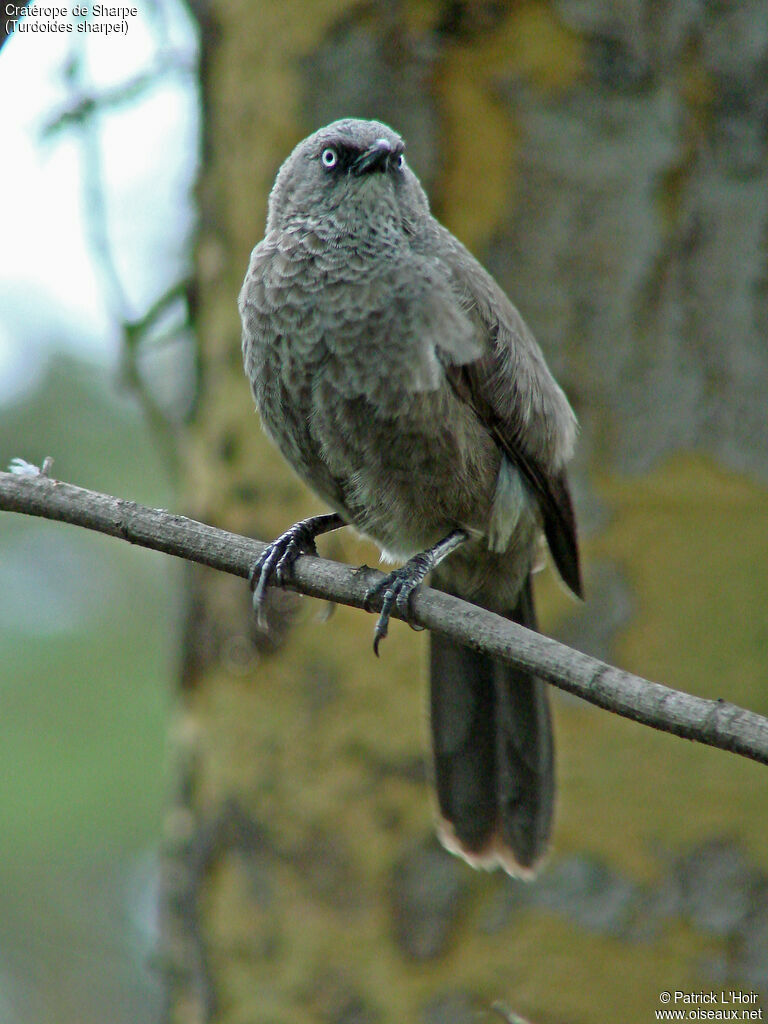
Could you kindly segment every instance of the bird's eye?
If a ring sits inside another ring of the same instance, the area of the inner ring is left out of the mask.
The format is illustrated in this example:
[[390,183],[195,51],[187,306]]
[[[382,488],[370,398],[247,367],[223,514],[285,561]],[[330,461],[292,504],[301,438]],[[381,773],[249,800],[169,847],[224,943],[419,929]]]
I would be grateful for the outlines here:
[[322,151],[321,160],[324,167],[329,169],[334,167],[338,161],[338,155],[336,151],[333,147],[327,147]]
[[405,159],[402,153],[397,157],[397,167],[400,171],[404,168],[405,164]]

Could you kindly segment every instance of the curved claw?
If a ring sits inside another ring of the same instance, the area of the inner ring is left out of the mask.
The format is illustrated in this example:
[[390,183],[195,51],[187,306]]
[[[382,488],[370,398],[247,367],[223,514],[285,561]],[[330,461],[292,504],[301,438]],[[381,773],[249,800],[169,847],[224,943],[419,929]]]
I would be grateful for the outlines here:
[[275,563],[280,556],[280,552],[277,548],[277,541],[275,544],[269,545],[251,567],[248,578],[252,591],[252,605],[257,618],[258,625],[262,628],[266,628],[267,624],[264,609],[266,590],[271,578],[274,574]]
[[[388,635],[388,626],[392,607],[396,600],[397,592],[391,582],[392,576],[389,576],[375,588],[371,588],[377,591],[381,591],[382,587],[386,587],[380,613],[375,627],[374,634],[373,649],[376,656],[379,657],[379,643]],[[373,596],[370,590],[366,597],[367,602],[369,595]]]
[[289,580],[291,570],[297,558],[304,554],[316,555],[315,534],[308,526],[308,520],[296,524],[266,547],[264,551],[254,563],[249,573],[248,579],[253,593],[252,602],[259,626],[266,629],[265,600],[267,587],[273,583],[282,586]]
[[396,607],[401,617],[414,628],[422,629],[411,623],[411,598],[431,568],[429,560],[422,555],[417,555],[399,569],[395,570],[379,582],[368,589],[364,599],[364,605],[369,611],[372,600],[383,592],[382,607],[375,627],[373,647],[375,655],[379,655],[379,643],[388,635],[388,627],[392,609]]

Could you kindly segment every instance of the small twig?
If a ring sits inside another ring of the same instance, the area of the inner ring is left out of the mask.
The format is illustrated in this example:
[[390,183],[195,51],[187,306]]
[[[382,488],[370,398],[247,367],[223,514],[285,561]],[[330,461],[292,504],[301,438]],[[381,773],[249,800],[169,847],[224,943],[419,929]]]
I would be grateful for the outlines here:
[[523,1019],[502,1002],[497,1000],[492,1005],[490,1009],[509,1024],[531,1024],[527,1020]]
[[196,61],[186,53],[165,50],[159,54],[152,66],[115,86],[99,89],[81,88],[69,102],[48,119],[42,130],[43,138],[49,138],[75,125],[81,124],[92,118],[94,114],[101,114],[125,107],[133,103],[145,93],[154,88],[161,79],[176,74],[192,77],[196,68]]
[[92,86],[82,45],[76,43],[66,67],[66,77],[70,86],[70,100],[68,108],[56,115],[42,130],[42,139],[52,139],[64,130],[75,131],[81,147],[86,234],[109,313],[120,333],[120,382],[135,393],[159,442],[169,470],[175,474],[178,466],[177,444],[171,419],[149,387],[140,370],[139,357],[156,322],[179,299],[186,300],[185,321],[189,321],[188,301],[190,289],[187,279],[173,284],[140,316],[135,315],[116,261],[110,233],[108,196],[105,175],[101,115],[136,99],[170,73],[182,70],[191,74],[197,59],[165,46],[158,45],[152,66],[116,86],[99,91]]
[[[721,700],[707,700],[649,681],[588,656],[469,603],[424,586],[413,596],[413,622],[532,672],[548,682],[605,709],[645,725],[768,764],[768,718]],[[35,472],[28,466],[20,473],[0,473],[0,509],[68,522],[246,578],[252,564],[264,549],[264,543],[208,526],[182,516],[60,482]],[[291,590],[362,609],[376,570],[365,572],[317,557],[303,556],[295,563]]]

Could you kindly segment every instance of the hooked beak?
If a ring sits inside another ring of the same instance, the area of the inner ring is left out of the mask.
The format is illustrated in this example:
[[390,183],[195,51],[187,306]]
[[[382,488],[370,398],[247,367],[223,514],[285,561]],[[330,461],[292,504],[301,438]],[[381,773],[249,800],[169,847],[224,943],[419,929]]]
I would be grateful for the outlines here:
[[384,171],[388,168],[390,159],[395,153],[395,149],[388,140],[382,138],[377,140],[353,162],[351,168],[354,173],[359,176],[377,171]]

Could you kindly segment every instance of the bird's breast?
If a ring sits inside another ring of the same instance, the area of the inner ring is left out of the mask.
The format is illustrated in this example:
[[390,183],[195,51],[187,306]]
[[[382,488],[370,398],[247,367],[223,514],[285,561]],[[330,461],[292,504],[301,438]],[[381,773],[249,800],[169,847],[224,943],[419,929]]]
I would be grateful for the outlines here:
[[445,375],[439,343],[470,346],[468,321],[450,296],[440,296],[422,265],[369,259],[361,252],[291,255],[279,250],[264,262],[254,261],[243,292],[245,363],[264,423],[293,467],[346,517],[390,552],[405,557],[433,544],[457,526],[486,531],[499,472],[500,452],[471,409],[456,396]]

